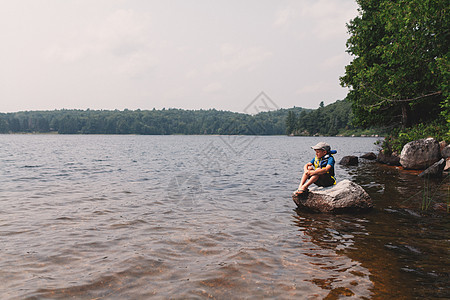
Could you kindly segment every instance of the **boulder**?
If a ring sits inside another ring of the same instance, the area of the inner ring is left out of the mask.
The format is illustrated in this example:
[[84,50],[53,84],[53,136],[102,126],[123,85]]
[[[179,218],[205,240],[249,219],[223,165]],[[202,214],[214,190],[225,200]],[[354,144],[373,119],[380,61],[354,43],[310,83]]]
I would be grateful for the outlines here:
[[431,178],[438,177],[438,178],[442,177],[442,175],[444,168],[446,165],[446,161],[443,157],[441,160],[435,163],[423,172],[419,174],[419,177],[424,177]]
[[394,154],[390,155],[385,154],[383,151],[380,151],[377,157],[377,162],[384,164],[395,166],[400,166],[400,157]]
[[377,157],[375,153],[371,152],[369,152],[365,154],[359,157],[369,160],[376,160]]
[[341,212],[364,211],[374,207],[370,197],[361,186],[348,180],[342,180],[332,187],[326,188],[320,188],[298,196],[294,194],[292,197],[298,208],[310,210],[316,212],[320,212],[337,213]]
[[441,159],[440,148],[439,143],[435,139],[431,138],[422,139],[410,142],[405,145],[401,151],[400,160],[401,165],[406,169],[414,169],[418,170],[425,169],[437,162]]
[[339,164],[349,166],[353,166],[358,165],[358,157],[356,156],[344,156],[339,163]]

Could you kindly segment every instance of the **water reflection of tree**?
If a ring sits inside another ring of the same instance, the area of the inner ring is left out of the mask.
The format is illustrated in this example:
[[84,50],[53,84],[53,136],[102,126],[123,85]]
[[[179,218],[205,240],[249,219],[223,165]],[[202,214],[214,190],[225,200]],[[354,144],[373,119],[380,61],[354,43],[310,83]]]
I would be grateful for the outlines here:
[[448,203],[448,190],[450,187],[450,176],[442,178],[422,178],[417,175],[422,171],[412,170],[405,170],[399,167],[385,165],[372,162],[368,163],[363,161],[358,167],[348,167],[347,170],[352,177],[352,180],[363,187],[373,199],[376,206],[385,207],[392,206],[417,210],[421,210],[424,191],[428,190],[432,196],[432,204],[444,203]]
[[[338,215],[320,214],[311,214],[297,211],[298,215],[295,220],[296,225],[304,229],[305,234],[311,237],[311,242],[323,248],[334,250],[340,255],[344,255],[357,262],[364,268],[370,271],[369,277],[374,286],[370,289],[374,298],[392,297],[399,299],[406,299],[408,294],[408,290],[398,286],[401,275],[395,258],[385,249],[383,240],[373,239],[368,225],[370,221],[366,216]],[[354,271],[350,273],[356,277],[363,277],[369,275],[362,272],[356,272]],[[322,282],[316,282],[320,286],[324,287]],[[331,298],[336,298],[330,293]]]

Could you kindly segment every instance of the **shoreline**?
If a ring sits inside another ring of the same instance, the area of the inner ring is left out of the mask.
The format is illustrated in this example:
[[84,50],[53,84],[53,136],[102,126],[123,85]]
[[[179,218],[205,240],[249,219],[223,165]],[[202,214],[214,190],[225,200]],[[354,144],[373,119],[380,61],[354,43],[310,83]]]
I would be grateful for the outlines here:
[[350,138],[354,137],[373,138],[379,138],[381,139],[386,137],[379,135],[354,135],[356,134],[348,135],[336,135],[332,136],[320,135],[280,135],[276,134],[258,135],[234,134],[172,134],[150,134],[128,133],[123,134],[117,133],[72,133],[68,134],[64,133],[59,133],[56,131],[49,132],[20,132],[0,133],[0,135],[63,135],[61,136],[68,135],[111,135],[125,136],[129,135],[134,136],[243,136],[256,137],[254,136],[263,137],[267,137],[271,136],[282,137],[296,138],[303,137],[311,137],[309,138],[320,137],[327,138],[334,137],[332,138],[339,137]]

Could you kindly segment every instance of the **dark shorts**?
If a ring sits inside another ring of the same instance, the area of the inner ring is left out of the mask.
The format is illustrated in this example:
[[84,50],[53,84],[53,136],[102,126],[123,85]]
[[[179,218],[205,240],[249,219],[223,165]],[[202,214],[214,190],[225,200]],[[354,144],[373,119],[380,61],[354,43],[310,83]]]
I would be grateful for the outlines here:
[[335,184],[335,180],[329,173],[325,173],[325,174],[320,175],[318,180],[314,183],[317,185],[322,187],[326,187],[331,186]]

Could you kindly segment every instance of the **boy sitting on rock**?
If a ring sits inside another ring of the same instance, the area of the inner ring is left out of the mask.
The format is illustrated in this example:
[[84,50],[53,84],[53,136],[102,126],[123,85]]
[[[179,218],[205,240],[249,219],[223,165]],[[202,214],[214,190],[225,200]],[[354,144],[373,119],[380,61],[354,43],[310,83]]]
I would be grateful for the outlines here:
[[319,142],[317,145],[310,147],[315,150],[316,154],[315,158],[314,158],[304,166],[304,173],[301,180],[300,184],[295,194],[297,196],[305,196],[308,192],[308,187],[314,183],[319,186],[326,187],[336,184],[335,173],[334,168],[335,162],[334,158],[331,154],[337,153],[335,150],[331,151],[331,146],[324,142]]

